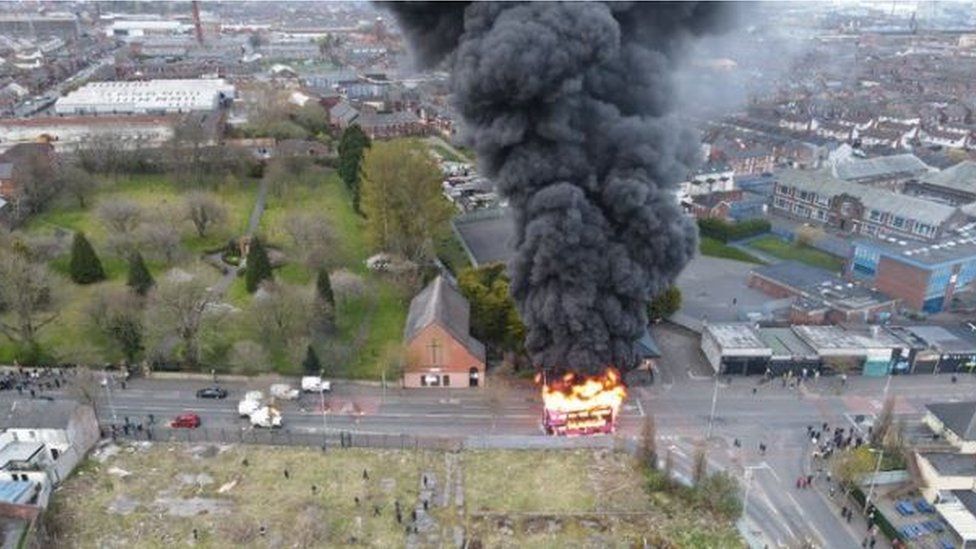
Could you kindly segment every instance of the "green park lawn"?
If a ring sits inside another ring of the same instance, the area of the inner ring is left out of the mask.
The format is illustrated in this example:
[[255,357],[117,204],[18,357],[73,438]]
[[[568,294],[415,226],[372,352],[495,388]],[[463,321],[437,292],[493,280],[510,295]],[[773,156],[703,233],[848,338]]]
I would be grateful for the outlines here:
[[[395,285],[385,278],[368,272],[364,261],[372,254],[365,233],[365,220],[352,210],[350,195],[335,172],[314,171],[309,175],[284,187],[280,193],[270,194],[259,231],[271,244],[281,247],[289,255],[294,255],[295,251],[286,230],[287,220],[295,215],[321,214],[330,222],[339,248],[335,264],[363,278],[365,289],[362,295],[339,300],[337,304],[337,324],[335,333],[324,337],[315,342],[329,375],[347,378],[380,379],[389,362],[385,359],[400,342],[409,296],[404,296]],[[314,282],[315,274],[299,262],[291,262],[276,270],[276,278],[292,284],[309,284]],[[277,364],[276,369],[283,373],[297,373],[297,364]]]
[[748,242],[749,246],[774,257],[785,260],[793,260],[824,269],[837,272],[843,271],[844,265],[844,260],[822,251],[805,245],[789,243],[774,235],[767,235]]
[[[147,217],[158,216],[161,222],[170,222],[179,225],[186,257],[174,266],[182,268],[192,268],[201,265],[199,257],[203,251],[221,246],[245,228],[256,196],[256,184],[253,180],[233,185],[216,185],[211,188],[227,209],[228,218],[225,224],[200,238],[188,223],[178,213],[184,189],[173,184],[166,175],[144,174],[105,180],[83,209],[73,198],[61,196],[45,211],[31,219],[22,231],[29,236],[54,235],[60,234],[66,243],[70,243],[70,233],[83,230],[97,251],[107,276],[106,282],[85,286],[74,284],[69,278],[70,252],[66,251],[48,263],[52,274],[60,280],[55,286],[59,302],[57,318],[40,332],[39,343],[44,355],[53,359],[94,364],[122,359],[120,353],[109,345],[103,336],[91,327],[86,309],[99,288],[124,285],[127,274],[127,262],[108,249],[109,232],[97,218],[98,203],[122,198],[135,202],[142,206]],[[10,340],[0,337],[0,362],[11,363],[18,355],[18,349]],[[170,267],[151,260],[146,262],[153,276],[157,277]]]
[[699,243],[699,250],[702,255],[740,261],[761,264],[760,260],[746,252],[723,243],[713,238],[702,236]]

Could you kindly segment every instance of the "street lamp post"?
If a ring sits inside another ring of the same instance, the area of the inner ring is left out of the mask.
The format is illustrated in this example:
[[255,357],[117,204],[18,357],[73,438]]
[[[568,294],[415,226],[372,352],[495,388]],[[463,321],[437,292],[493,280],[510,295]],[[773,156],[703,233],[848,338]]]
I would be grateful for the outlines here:
[[879,450],[869,449],[870,453],[878,453],[878,458],[867,496],[865,500],[865,512],[870,506],[871,501],[875,488],[877,475],[879,474],[884,454],[884,449],[883,447]]

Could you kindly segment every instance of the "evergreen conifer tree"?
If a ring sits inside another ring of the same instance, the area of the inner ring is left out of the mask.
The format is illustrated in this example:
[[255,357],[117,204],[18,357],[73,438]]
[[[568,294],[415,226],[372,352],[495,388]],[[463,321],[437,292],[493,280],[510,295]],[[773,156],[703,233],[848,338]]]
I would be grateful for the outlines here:
[[78,284],[88,284],[103,281],[106,277],[103,267],[92,246],[82,232],[76,232],[74,238],[72,246],[69,269],[71,279]]
[[155,283],[145,263],[141,254],[137,251],[131,254],[128,264],[128,274],[127,285],[137,294],[141,296],[145,296]]
[[246,288],[249,293],[254,293],[264,280],[271,280],[273,277],[272,268],[265,248],[260,239],[256,238],[252,239],[249,252],[247,258],[245,276],[245,284]]

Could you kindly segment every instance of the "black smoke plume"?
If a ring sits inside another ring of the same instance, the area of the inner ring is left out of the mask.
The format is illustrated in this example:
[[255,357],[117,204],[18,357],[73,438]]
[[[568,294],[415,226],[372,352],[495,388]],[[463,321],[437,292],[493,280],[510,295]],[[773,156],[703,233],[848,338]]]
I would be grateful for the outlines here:
[[668,287],[694,253],[698,241],[695,227],[680,211],[671,191],[697,158],[698,143],[694,134],[675,119],[672,74],[683,43],[717,27],[724,18],[719,4],[603,3],[415,3],[388,3],[420,61],[431,67],[443,62],[451,71],[452,100],[462,117],[467,138],[478,155],[480,169],[496,183],[516,214],[516,255],[509,267],[512,293],[527,329],[526,347],[539,367],[596,374],[609,365],[627,368],[633,364],[633,345],[646,328],[649,299]]

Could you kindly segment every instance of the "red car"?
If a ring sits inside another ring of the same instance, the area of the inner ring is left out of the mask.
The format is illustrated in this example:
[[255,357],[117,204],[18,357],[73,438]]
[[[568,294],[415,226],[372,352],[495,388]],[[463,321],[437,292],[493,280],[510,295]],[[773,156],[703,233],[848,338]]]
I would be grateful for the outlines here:
[[200,427],[201,419],[197,414],[191,413],[187,413],[177,416],[171,423],[171,427],[176,428],[187,428],[194,429]]

